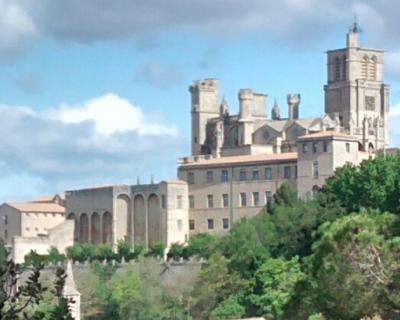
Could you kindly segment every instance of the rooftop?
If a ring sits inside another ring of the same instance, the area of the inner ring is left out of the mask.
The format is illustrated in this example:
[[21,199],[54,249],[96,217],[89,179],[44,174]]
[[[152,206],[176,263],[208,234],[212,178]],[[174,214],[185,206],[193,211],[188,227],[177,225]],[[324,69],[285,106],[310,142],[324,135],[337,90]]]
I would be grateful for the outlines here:
[[65,213],[65,208],[55,203],[47,203],[31,202],[27,202],[25,203],[5,203],[8,205],[22,212],[26,212],[45,213]]
[[305,140],[311,140],[323,138],[336,138],[350,140],[358,140],[357,138],[352,136],[341,132],[330,130],[327,131],[321,131],[316,133],[310,134],[305,135],[298,138],[298,140],[302,141]]
[[246,164],[254,164],[268,162],[291,161],[297,161],[297,152],[289,152],[291,153],[267,154],[250,155],[236,156],[232,156],[206,159],[202,158],[196,161],[183,162],[180,166],[182,168],[192,167],[215,166],[220,166]]

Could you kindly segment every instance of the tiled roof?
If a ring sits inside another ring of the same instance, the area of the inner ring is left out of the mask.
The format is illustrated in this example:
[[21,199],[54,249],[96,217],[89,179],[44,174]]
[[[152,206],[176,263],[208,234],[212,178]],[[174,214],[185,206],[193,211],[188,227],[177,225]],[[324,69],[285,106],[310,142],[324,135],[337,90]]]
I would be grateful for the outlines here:
[[345,138],[349,140],[357,140],[357,138],[347,134],[336,131],[330,130],[328,131],[323,131],[311,134],[309,134],[299,137],[298,140],[309,140],[319,138],[332,137]]
[[247,164],[253,164],[267,162],[292,161],[297,160],[297,152],[292,152],[290,153],[268,154],[250,155],[236,156],[232,156],[216,158],[212,158],[208,160],[203,159],[196,161],[183,164],[179,167],[191,167],[214,166],[224,165]]
[[398,151],[399,153],[400,149],[398,148],[394,148],[395,147],[391,148],[386,148],[386,154],[389,155],[395,155]]
[[40,212],[47,213],[65,213],[65,208],[55,203],[45,203],[28,202],[24,203],[5,203],[8,205],[22,212],[33,212],[42,213]]

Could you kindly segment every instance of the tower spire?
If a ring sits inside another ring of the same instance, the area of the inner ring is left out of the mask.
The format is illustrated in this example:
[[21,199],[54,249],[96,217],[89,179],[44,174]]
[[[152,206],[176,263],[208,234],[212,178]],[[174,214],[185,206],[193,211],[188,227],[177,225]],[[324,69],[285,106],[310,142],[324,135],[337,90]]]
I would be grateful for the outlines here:
[[347,34],[347,47],[350,48],[354,48],[359,47],[358,36],[358,35],[361,31],[361,29],[357,21],[357,17],[355,13],[354,17],[354,21]]

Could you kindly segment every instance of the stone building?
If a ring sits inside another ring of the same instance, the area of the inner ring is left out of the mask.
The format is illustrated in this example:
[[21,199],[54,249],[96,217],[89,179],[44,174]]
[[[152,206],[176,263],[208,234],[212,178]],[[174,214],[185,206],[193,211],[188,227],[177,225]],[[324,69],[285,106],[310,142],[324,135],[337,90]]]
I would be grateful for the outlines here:
[[[334,174],[336,168],[347,163],[356,164],[385,150],[387,139],[387,120],[389,108],[389,86],[383,82],[383,54],[381,50],[361,48],[358,41],[359,28],[356,23],[347,34],[346,48],[327,51],[327,82],[324,87],[325,97],[325,116],[301,119],[301,95],[291,93],[287,95],[287,118],[283,118],[280,108],[276,101],[270,111],[267,103],[268,95],[249,89],[241,89],[238,94],[239,114],[231,114],[227,101],[220,98],[218,79],[195,81],[189,88],[191,99],[191,155],[178,160],[178,180],[166,181],[144,185],[121,185],[66,191],[64,200],[62,196],[51,198],[52,202],[65,203],[67,219],[75,222],[74,240],[79,242],[108,243],[115,245],[121,238],[148,247],[160,241],[168,246],[175,242],[184,243],[190,234],[206,232],[218,234],[226,232],[234,222],[241,218],[256,215],[267,203],[272,203],[274,194],[281,184],[286,182],[296,190],[301,197],[312,197],[324,183],[326,178]],[[48,216],[43,220],[37,219],[38,228],[48,227],[52,217]],[[9,212],[7,216],[18,224],[20,215]],[[17,210],[5,205],[0,210],[0,215],[7,210]],[[42,205],[44,200],[38,199],[35,205]],[[4,228],[0,229],[1,235],[4,236]]]

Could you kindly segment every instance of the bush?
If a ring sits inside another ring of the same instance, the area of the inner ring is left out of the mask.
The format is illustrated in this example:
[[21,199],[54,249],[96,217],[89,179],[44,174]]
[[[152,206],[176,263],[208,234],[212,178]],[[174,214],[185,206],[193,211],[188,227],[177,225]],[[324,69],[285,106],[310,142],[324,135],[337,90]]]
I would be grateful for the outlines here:
[[164,243],[160,242],[153,244],[149,249],[147,255],[148,256],[159,257],[163,257],[164,255],[165,247]]
[[57,248],[53,247],[50,248],[48,255],[48,262],[55,264],[62,263],[65,261],[66,257],[65,255],[60,253]]
[[25,265],[37,267],[41,265],[46,265],[48,262],[48,256],[46,255],[40,255],[34,251],[32,250],[24,257]]
[[101,244],[97,246],[96,251],[96,258],[99,260],[105,260],[110,261],[114,258],[114,254],[111,245],[107,244]]
[[123,257],[126,260],[124,261],[129,261],[131,259],[132,247],[130,243],[128,241],[124,240],[119,240],[117,244],[117,260],[120,261],[121,261]]
[[196,255],[203,258],[208,259],[214,250],[217,240],[217,238],[211,235],[207,234],[198,234],[191,237],[190,237],[187,248],[187,256],[192,256]]

